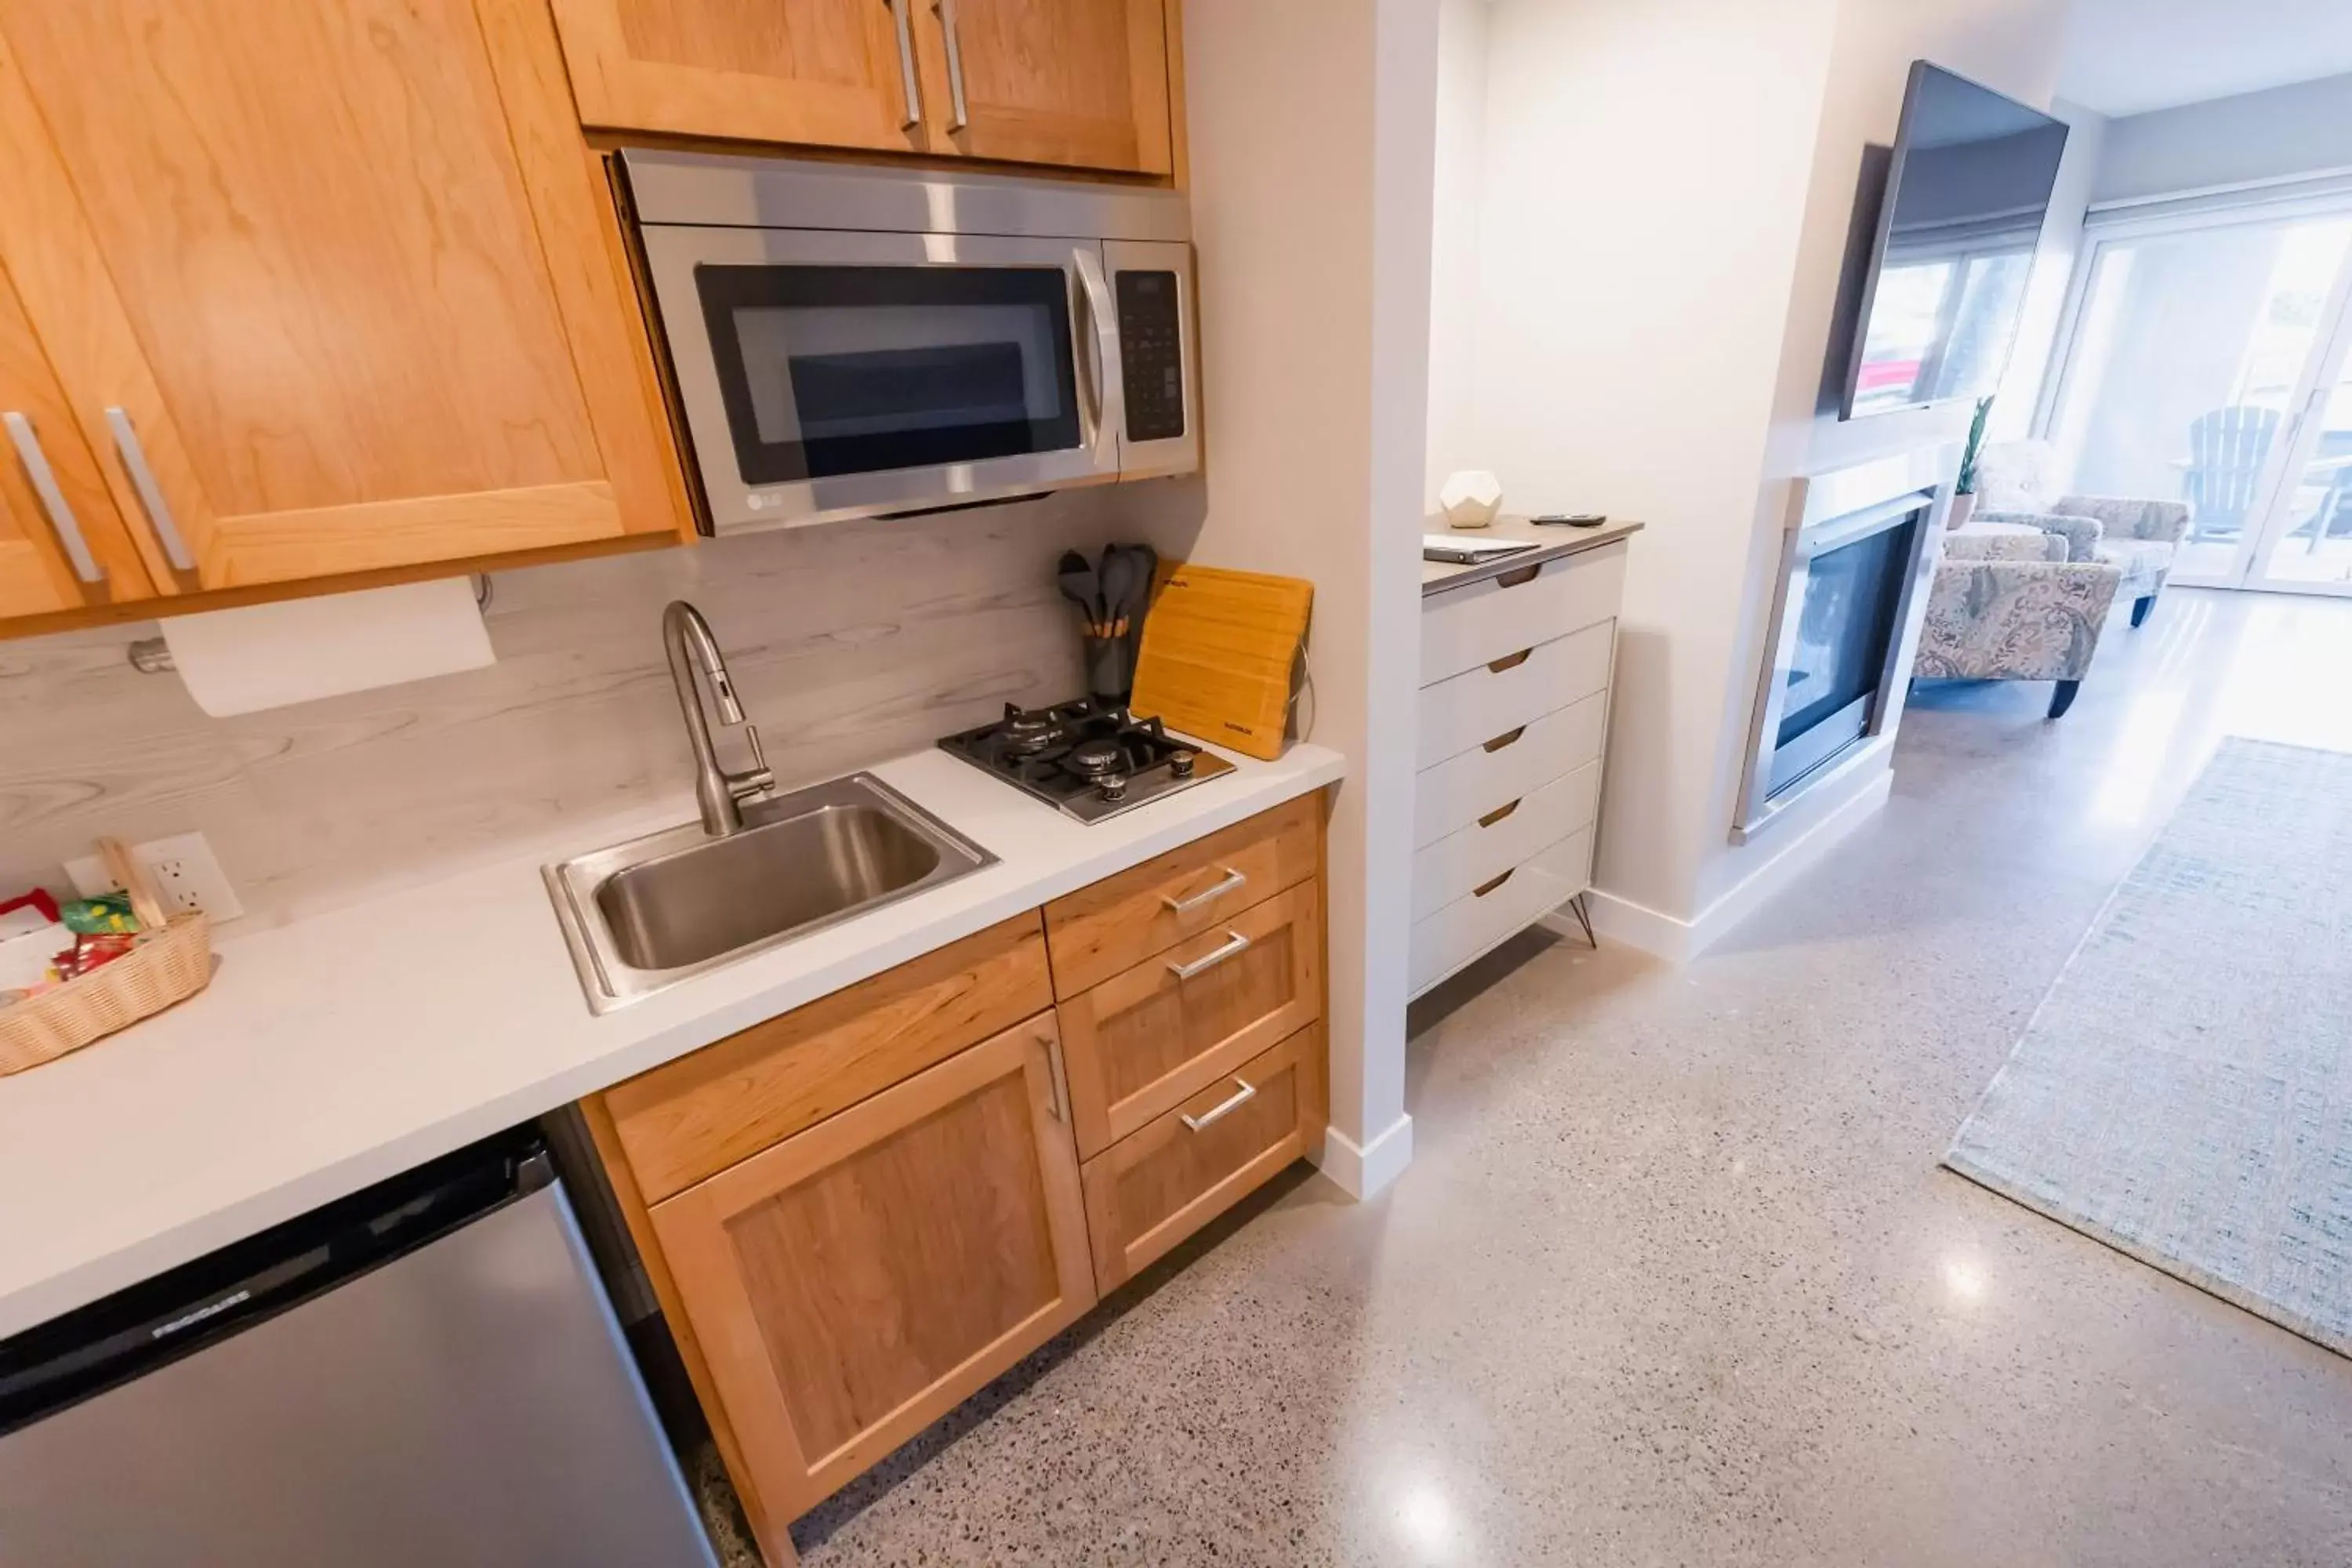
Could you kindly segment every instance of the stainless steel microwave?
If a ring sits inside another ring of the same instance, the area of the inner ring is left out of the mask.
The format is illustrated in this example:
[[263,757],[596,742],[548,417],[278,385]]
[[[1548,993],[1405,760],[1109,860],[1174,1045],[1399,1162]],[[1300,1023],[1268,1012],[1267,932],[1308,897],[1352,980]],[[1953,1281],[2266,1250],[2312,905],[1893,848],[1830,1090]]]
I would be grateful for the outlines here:
[[621,184],[667,358],[666,374],[708,531],[717,533],[937,509],[1096,483],[1192,471],[1198,465],[1196,338],[1188,206],[1176,193],[1072,182],[635,150],[621,154]]

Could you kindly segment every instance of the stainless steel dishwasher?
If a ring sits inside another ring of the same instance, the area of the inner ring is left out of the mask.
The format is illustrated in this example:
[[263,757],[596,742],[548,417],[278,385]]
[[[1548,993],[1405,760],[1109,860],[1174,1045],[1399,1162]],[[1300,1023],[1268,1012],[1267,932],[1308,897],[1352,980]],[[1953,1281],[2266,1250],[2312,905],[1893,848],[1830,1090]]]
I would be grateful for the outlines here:
[[0,1343],[0,1562],[11,1568],[316,1567],[362,1568],[713,1568],[716,1560],[541,1142],[520,1131],[472,1146]]

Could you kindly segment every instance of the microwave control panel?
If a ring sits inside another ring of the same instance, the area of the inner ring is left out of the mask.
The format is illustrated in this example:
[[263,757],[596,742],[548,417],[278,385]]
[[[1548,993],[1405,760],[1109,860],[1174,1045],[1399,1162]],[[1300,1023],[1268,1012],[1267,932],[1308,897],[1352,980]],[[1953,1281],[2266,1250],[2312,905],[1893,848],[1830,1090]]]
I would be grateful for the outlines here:
[[1179,274],[1170,270],[1119,270],[1116,275],[1116,298],[1126,412],[1126,438],[1138,442],[1176,438],[1185,434],[1183,364]]

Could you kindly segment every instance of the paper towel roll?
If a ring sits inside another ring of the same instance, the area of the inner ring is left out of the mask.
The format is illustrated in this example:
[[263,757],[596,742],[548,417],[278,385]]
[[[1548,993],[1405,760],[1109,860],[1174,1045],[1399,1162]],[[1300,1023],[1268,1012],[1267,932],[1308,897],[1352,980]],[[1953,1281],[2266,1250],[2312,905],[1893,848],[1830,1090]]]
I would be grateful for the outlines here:
[[160,624],[180,675],[201,710],[213,716],[227,716],[488,666],[495,657],[468,578],[454,578],[168,618]]

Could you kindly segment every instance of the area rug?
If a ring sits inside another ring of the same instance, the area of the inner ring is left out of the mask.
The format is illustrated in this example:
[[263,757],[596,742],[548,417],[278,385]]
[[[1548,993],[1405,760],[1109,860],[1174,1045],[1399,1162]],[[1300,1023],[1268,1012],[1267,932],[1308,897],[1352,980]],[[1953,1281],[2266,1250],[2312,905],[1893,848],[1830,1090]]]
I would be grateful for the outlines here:
[[2235,739],[2225,742],[2154,845],[2105,906],[1943,1162],[1959,1174],[2332,1350],[2352,1356],[2352,755]]

